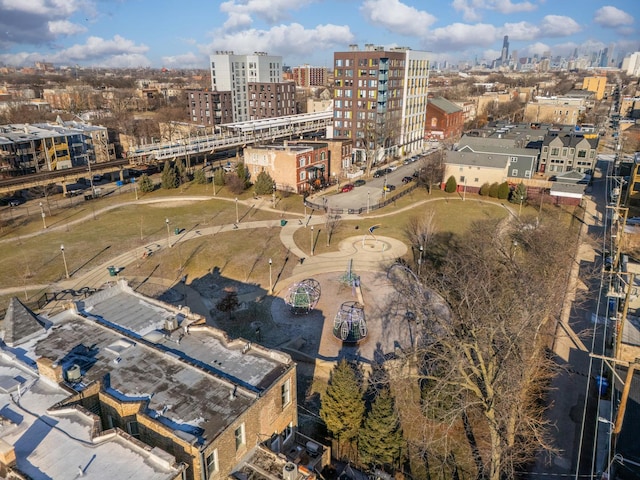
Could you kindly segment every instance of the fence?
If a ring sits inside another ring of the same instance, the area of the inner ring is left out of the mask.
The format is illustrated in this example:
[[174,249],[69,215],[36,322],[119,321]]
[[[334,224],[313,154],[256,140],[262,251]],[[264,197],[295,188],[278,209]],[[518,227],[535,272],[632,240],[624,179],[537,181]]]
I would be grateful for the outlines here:
[[346,209],[338,208],[329,208],[323,203],[317,204],[305,198],[304,203],[307,207],[316,210],[324,211],[328,214],[355,214],[360,215],[369,211],[377,210],[395,202],[397,200],[415,190],[418,186],[416,182],[412,182],[412,184],[395,194],[387,198],[383,201],[367,206],[356,208],[350,208]]

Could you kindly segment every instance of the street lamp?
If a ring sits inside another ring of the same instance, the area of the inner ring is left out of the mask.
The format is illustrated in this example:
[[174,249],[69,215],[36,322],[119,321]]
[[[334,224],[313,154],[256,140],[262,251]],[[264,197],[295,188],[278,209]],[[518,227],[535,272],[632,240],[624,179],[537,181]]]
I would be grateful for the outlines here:
[[423,247],[421,244],[419,247],[418,270],[418,275],[420,275],[421,266],[422,262],[423,252]]
[[520,198],[519,212],[518,217],[522,216],[521,215],[522,206],[524,197],[521,193]]
[[47,227],[45,217],[45,213],[43,207],[43,203],[41,202],[39,202],[39,204],[41,211],[41,215],[43,223],[43,228],[46,229]]
[[65,253],[64,245],[61,245],[60,248],[62,255],[65,271],[66,277],[67,279],[70,278],[70,277],[66,260]]
[[235,197],[235,201],[236,215],[236,224],[239,223],[238,205],[238,199],[239,198]]
[[313,240],[314,240],[313,236],[313,232],[314,228],[312,224],[310,231],[311,234],[310,239],[311,239],[310,246],[311,256],[315,255],[314,254],[314,249]]
[[272,260],[273,259],[269,258],[269,294],[272,294],[273,292],[272,272]]
[[367,193],[367,213],[370,213],[370,190],[368,190]]
[[169,223],[170,223],[168,218],[165,219],[165,220],[167,231],[167,243],[168,247],[172,247],[170,240],[170,234]]

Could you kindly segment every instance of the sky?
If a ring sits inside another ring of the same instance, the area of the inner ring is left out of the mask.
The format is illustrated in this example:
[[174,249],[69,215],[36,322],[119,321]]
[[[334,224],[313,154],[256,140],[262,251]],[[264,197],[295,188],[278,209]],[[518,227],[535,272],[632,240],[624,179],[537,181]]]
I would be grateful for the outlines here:
[[284,65],[294,66],[306,64],[331,67],[334,51],[347,51],[350,44],[374,44],[387,48],[399,46],[432,52],[434,61],[471,62],[499,58],[504,34],[509,36],[510,52],[517,50],[519,58],[551,51],[552,55],[570,55],[577,48],[581,54],[614,47],[614,55],[640,50],[640,0],[226,0],[0,0],[0,63],[15,66],[32,66],[37,61],[52,62],[57,65],[96,67],[208,68],[208,55],[220,51],[248,54],[258,51],[282,56]]

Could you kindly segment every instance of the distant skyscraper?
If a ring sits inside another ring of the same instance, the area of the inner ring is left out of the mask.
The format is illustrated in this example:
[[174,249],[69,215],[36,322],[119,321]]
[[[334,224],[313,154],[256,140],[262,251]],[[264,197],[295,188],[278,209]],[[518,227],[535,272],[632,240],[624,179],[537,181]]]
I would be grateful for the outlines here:
[[509,46],[508,37],[509,36],[505,35],[503,40],[503,44],[500,61],[501,61],[501,65],[503,66],[508,64]]

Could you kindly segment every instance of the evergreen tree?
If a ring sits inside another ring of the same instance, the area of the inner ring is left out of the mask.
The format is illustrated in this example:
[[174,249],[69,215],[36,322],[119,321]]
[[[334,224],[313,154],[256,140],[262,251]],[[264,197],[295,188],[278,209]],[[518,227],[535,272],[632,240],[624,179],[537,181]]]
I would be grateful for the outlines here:
[[489,195],[490,186],[488,183],[484,183],[480,188],[479,193],[481,196],[485,196]]
[[457,188],[457,184],[456,180],[454,176],[450,176],[447,180],[445,187],[445,192],[450,193],[451,193],[455,192]]
[[214,173],[213,181],[214,181],[216,186],[224,186],[225,184],[225,178],[224,171],[221,169],[217,169]]
[[144,174],[140,177],[139,186],[142,193],[149,193],[153,191],[155,187],[152,181],[148,175]]
[[175,169],[168,160],[166,161],[162,172],[161,185],[163,189],[170,189],[177,188],[178,184],[178,180]]
[[199,169],[194,172],[193,180],[195,184],[205,184],[207,180],[204,171],[205,170]]
[[526,202],[527,198],[527,188],[523,183],[519,183],[516,187],[513,192],[511,192],[510,202],[518,204]]
[[505,181],[498,186],[498,198],[501,199],[509,199],[510,189],[508,182]]
[[322,397],[320,415],[333,437],[338,440],[338,453],[340,457],[341,444],[348,443],[356,439],[359,427],[362,423],[365,407],[361,381],[355,367],[343,359],[333,369],[327,389]]
[[489,186],[489,196],[493,198],[498,198],[499,186],[497,182],[494,183]]
[[244,163],[239,161],[236,167],[236,173],[237,177],[241,180],[243,187],[245,190],[250,185],[249,178],[249,173]]
[[393,399],[388,388],[384,388],[377,395],[365,420],[362,428],[359,432],[358,441],[358,447],[359,457],[364,464],[375,465],[394,464],[399,458],[404,442]]
[[263,171],[258,174],[254,186],[254,190],[257,195],[268,195],[273,193],[273,188],[274,184],[273,180],[268,173]]

